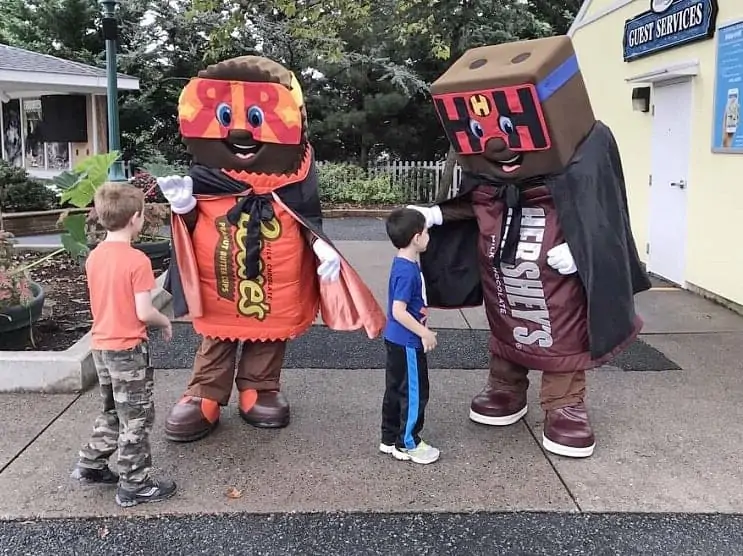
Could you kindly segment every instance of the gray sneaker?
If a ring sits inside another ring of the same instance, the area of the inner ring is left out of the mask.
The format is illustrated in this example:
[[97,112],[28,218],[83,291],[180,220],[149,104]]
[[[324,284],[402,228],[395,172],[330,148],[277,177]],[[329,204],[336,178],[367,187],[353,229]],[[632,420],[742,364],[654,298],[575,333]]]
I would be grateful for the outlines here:
[[399,449],[395,447],[391,453],[397,459],[403,461],[411,461],[420,464],[429,464],[438,460],[440,456],[440,450],[427,444],[422,440],[414,449]]
[[147,503],[158,502],[172,497],[175,493],[177,489],[175,482],[167,479],[154,480],[150,479],[134,490],[127,489],[122,486],[118,487],[116,498],[117,504],[122,507],[131,507],[143,503]]

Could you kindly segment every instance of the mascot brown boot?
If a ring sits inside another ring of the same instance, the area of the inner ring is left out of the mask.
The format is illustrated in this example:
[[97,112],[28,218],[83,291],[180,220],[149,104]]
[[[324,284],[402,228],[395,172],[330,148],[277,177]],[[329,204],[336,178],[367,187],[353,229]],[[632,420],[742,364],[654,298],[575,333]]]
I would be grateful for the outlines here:
[[585,371],[580,371],[561,373],[542,373],[541,404],[545,414],[543,430],[543,447],[549,452],[566,457],[579,458],[591,457],[595,447],[595,439],[584,402],[585,392]]
[[486,386],[471,402],[469,418],[473,421],[482,424],[494,426],[506,426],[518,422],[527,412],[527,393],[529,382],[527,377],[528,371],[525,367],[506,361],[490,353],[490,372]]
[[259,391],[250,389],[240,392],[239,407],[240,416],[249,424],[258,428],[282,428],[288,426],[290,419],[290,407],[286,397],[278,390],[267,390]]
[[179,401],[171,410],[166,420],[165,429],[165,435],[167,439],[176,442],[189,442],[198,440],[208,435],[219,424],[220,406],[215,400],[185,395]]
[[208,435],[219,423],[220,407],[228,404],[231,392],[238,346],[238,342],[227,342],[214,338],[204,337],[194,360],[194,369],[188,386],[183,396],[171,410],[166,420],[165,435],[167,439],[177,442],[188,442],[198,440]]
[[248,424],[260,428],[282,428],[288,426],[290,419],[290,404],[280,389],[280,379],[286,348],[286,341],[257,341],[255,342],[244,342],[235,382],[240,393],[239,400],[239,411],[241,416]]

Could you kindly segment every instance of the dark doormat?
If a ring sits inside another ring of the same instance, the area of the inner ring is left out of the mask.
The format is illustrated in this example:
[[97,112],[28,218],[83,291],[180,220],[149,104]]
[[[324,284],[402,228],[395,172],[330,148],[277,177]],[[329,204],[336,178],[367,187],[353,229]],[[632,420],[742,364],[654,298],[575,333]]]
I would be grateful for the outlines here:
[[[376,369],[385,367],[385,348],[381,338],[371,340],[362,332],[335,332],[324,326],[313,326],[305,335],[289,343],[284,368],[297,369]],[[488,330],[437,329],[438,346],[428,357],[429,369],[486,369],[488,365]],[[154,367],[164,369],[191,368],[201,339],[194,331],[190,323],[173,323],[173,340],[167,344],[163,343],[158,332],[152,334],[151,349]],[[636,340],[630,347],[608,364],[626,371],[655,371],[680,370],[679,366],[659,351],[641,340]]]

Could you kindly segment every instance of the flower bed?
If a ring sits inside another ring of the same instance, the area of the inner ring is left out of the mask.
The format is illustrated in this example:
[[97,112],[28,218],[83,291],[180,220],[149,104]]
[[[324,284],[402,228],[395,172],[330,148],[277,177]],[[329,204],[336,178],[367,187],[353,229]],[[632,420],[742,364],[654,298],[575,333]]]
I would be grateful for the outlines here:
[[[0,334],[0,351],[64,351],[81,339],[91,328],[91,317],[86,277],[83,267],[66,253],[62,253],[33,267],[30,273],[34,281],[42,286],[45,297],[41,318],[29,329],[7,334]],[[38,253],[15,253],[12,258],[13,264],[25,266],[40,258]],[[167,267],[168,260],[154,269],[156,277],[162,274]]]

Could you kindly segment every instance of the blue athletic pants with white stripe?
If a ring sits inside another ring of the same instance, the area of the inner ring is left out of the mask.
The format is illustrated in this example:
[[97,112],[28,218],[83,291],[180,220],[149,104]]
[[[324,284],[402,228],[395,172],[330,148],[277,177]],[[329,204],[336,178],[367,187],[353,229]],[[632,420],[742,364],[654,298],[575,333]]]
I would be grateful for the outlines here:
[[386,363],[386,380],[382,411],[382,443],[389,445],[395,444],[398,448],[413,449],[420,441],[420,433],[423,427],[425,410],[429,395],[429,385],[427,359],[423,350],[399,345],[385,340],[387,356]]

